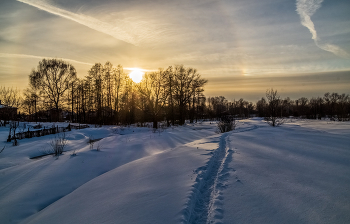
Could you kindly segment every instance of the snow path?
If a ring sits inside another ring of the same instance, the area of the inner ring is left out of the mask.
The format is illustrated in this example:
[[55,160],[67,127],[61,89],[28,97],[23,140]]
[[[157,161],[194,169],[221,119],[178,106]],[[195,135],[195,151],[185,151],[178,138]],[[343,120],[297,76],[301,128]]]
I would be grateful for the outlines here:
[[225,187],[225,181],[229,175],[228,163],[231,162],[233,150],[229,149],[228,136],[231,133],[224,133],[220,139],[219,148],[212,152],[212,156],[205,166],[199,168],[194,172],[199,173],[194,184],[191,195],[186,207],[183,212],[184,218],[183,223],[199,224],[202,223],[213,223],[223,218],[223,212],[222,208],[223,200],[222,191]]

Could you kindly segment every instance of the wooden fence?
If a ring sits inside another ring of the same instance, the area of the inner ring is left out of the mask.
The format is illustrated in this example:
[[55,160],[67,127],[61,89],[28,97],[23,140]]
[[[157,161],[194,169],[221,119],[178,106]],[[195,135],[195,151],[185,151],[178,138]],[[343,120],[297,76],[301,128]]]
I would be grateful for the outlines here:
[[16,133],[15,136],[8,136],[10,137],[6,140],[9,142],[11,142],[11,140],[15,140],[15,139],[19,140],[27,138],[38,137],[44,136],[47,135],[54,134],[58,133],[71,131],[73,129],[82,129],[87,128],[90,126],[88,125],[72,125],[70,124],[66,127],[58,127],[44,128],[39,130],[31,131],[30,131],[28,127],[28,131],[24,132]]

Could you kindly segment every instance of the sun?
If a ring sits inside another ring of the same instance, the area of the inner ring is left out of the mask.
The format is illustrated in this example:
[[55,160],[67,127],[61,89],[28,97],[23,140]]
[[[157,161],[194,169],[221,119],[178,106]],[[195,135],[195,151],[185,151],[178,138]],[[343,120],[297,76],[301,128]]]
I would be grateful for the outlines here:
[[142,80],[144,73],[142,70],[143,69],[136,68],[132,68],[130,73],[129,72],[129,77],[134,81],[132,82],[138,83]]

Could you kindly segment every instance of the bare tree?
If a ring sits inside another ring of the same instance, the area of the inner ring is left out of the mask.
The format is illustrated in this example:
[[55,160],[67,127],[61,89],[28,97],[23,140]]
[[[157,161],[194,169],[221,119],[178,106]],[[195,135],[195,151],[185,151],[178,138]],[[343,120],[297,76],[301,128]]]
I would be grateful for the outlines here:
[[324,94],[324,98],[327,114],[329,116],[333,119],[334,119],[334,115],[336,114],[336,106],[338,102],[339,97],[338,93],[333,93],[331,94],[328,92]]
[[309,101],[308,105],[310,109],[309,108],[310,113],[310,117],[314,118],[315,119],[321,119],[322,110],[323,98],[318,97],[316,98],[312,97]]
[[158,128],[157,124],[158,120],[158,118],[162,109],[165,105],[167,97],[167,92],[165,88],[166,78],[166,73],[163,69],[159,69],[157,72],[153,72],[151,73],[145,74],[142,82],[138,85],[137,86],[139,91],[144,98],[147,102],[148,108],[147,106],[147,110],[151,115],[152,116],[153,128],[157,129]]
[[349,116],[347,114],[347,106],[350,100],[350,98],[348,94],[343,94],[345,93],[338,95],[338,111],[337,116],[339,121],[345,121],[349,120]]
[[[24,99],[22,104],[22,108],[27,114],[32,115],[34,114],[35,116],[35,121],[37,121],[37,107],[39,99],[39,96],[37,92],[30,88],[28,88],[23,91]],[[32,119],[33,121],[33,116]]]
[[301,116],[305,117],[308,111],[307,112],[307,108],[308,110],[307,105],[309,101],[306,97],[302,97],[297,100],[298,102],[298,111],[299,116]]
[[[20,94],[20,91],[11,87],[11,88],[0,87],[0,105],[1,103],[3,108],[0,112],[0,125],[6,125],[10,119],[11,120],[16,119],[17,113],[17,109],[22,103],[22,98]],[[5,121],[3,122],[3,124],[1,120]]]
[[1,86],[0,89],[0,97],[1,103],[6,105],[10,107],[17,107],[17,108],[21,105],[22,99],[20,93],[20,91],[11,87],[12,88],[6,88]]
[[267,105],[266,101],[264,97],[263,97],[256,103],[256,107],[258,114],[259,117],[265,117],[266,115],[266,111]]
[[103,85],[105,90],[104,92],[105,98],[106,98],[104,102],[106,102],[105,104],[107,111],[106,111],[108,119],[110,119],[112,118],[113,110],[112,104],[113,94],[114,93],[113,88],[113,66],[111,62],[106,62],[103,68],[103,80],[104,85]]
[[277,116],[279,115],[278,111],[281,101],[280,102],[280,97],[277,93],[277,90],[273,90],[272,88],[266,91],[266,97],[268,101],[268,112],[269,116],[265,118],[267,120],[268,124],[274,127],[283,124],[283,118]]
[[295,101],[290,100],[289,96],[288,98],[287,96],[285,99],[281,101],[281,117],[282,117],[284,113],[287,116],[289,116],[291,108],[294,102]]
[[70,64],[59,59],[44,59],[38,63],[37,70],[33,69],[29,76],[30,82],[31,87],[36,90],[40,90],[43,95],[54,105],[56,110],[58,111],[63,97],[65,93],[71,85],[71,84],[76,78],[76,71],[74,67]]
[[174,125],[175,125],[175,107],[174,102],[173,93],[175,82],[174,77],[173,68],[174,67],[170,66],[166,69],[165,82],[165,83],[168,99],[167,98],[168,104],[168,114],[171,116],[168,116],[168,125],[170,125],[169,119],[171,120],[171,124]]
[[174,90],[172,91],[174,95],[174,97],[177,101],[179,108],[180,121],[180,125],[184,124],[185,122],[185,110],[186,106],[190,103],[192,96],[196,93],[196,89],[202,88],[207,82],[207,80],[202,78],[201,77],[197,72],[197,70],[192,68],[186,68],[182,65],[177,65],[174,69],[174,75],[175,81]]
[[190,121],[192,124],[194,120],[194,116],[196,115],[195,105],[196,101],[198,105],[198,100],[204,90],[203,87],[208,81],[209,80],[202,79],[198,74],[198,76],[194,78],[191,88],[192,102],[192,107],[190,115]]
[[119,105],[120,97],[120,93],[122,86],[122,81],[125,75],[123,71],[123,67],[120,65],[118,65],[116,69],[113,69],[112,74],[114,81],[114,105],[115,117],[115,121],[118,125],[119,121],[119,112],[120,108]]
[[94,102],[95,108],[94,108],[97,112],[97,123],[102,124],[104,114],[102,113],[103,103],[103,67],[101,63],[95,63],[89,71],[89,75],[88,78],[92,80],[91,85],[92,83],[93,104]]

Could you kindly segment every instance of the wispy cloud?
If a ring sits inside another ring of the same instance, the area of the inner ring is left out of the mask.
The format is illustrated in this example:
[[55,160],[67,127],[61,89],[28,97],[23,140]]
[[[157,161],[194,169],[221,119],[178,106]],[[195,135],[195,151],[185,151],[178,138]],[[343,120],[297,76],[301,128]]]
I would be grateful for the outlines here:
[[41,0],[17,0],[18,1],[30,5],[39,9],[58,16],[71,20],[95,30],[109,35],[115,38],[137,46],[146,43],[159,43],[160,41],[164,42],[168,39],[164,36],[171,36],[168,28],[167,24],[163,24],[152,21],[147,21],[134,17],[130,17],[123,19],[113,19],[113,21],[103,21],[91,16],[86,15],[81,13],[75,13],[64,9],[54,5],[51,1]]
[[314,24],[311,19],[311,17],[321,6],[321,2],[322,4],[323,0],[297,0],[296,7],[297,5],[297,10],[296,10],[300,16],[301,20],[301,24],[309,29],[312,35],[312,38],[317,46],[322,49],[326,51],[332,52],[334,54],[340,57],[343,57],[348,58],[349,54],[338,46],[330,44],[322,44],[320,43],[321,39],[317,36],[317,33]]
[[[53,57],[46,57],[33,55],[19,54],[18,54],[0,53],[0,58],[16,58],[33,59],[44,59],[42,58],[51,59],[57,59]],[[63,58],[57,58],[62,60],[71,62],[76,63],[88,65],[93,65],[93,64],[85,62],[83,62],[75,60]]]

